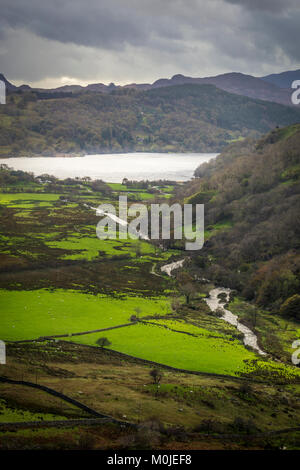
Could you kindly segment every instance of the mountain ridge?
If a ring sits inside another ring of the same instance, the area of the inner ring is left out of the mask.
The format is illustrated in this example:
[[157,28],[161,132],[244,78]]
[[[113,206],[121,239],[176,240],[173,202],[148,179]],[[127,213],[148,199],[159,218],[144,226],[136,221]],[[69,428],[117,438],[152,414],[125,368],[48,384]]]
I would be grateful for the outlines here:
[[291,88],[291,85],[294,80],[300,80],[300,69],[296,69],[298,70],[289,71],[285,71],[280,73],[270,74],[260,78],[263,80],[273,84],[281,88]]
[[290,86],[282,86],[289,81],[291,76],[300,78],[300,70],[295,70],[265,76],[266,77],[257,77],[239,72],[231,72],[209,77],[191,77],[180,74],[176,74],[169,78],[161,78],[151,83],[130,83],[122,86],[111,83],[108,86],[103,83],[91,83],[86,86],[78,85],[65,85],[55,88],[46,89],[40,88],[32,88],[26,84],[18,87],[7,81],[5,77],[1,75],[6,84],[9,92],[20,91],[30,91],[49,94],[53,93],[68,93],[73,94],[89,92],[98,92],[109,93],[114,90],[123,89],[134,89],[144,91],[169,86],[174,86],[182,84],[212,84],[225,91],[252,98],[292,106]]

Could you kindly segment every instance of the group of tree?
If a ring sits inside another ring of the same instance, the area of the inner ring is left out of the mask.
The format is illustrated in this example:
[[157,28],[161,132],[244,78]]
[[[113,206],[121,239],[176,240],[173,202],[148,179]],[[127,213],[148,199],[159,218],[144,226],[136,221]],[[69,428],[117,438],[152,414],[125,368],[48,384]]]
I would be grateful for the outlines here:
[[201,252],[191,253],[195,269],[199,271],[201,275],[218,283],[238,290],[249,300],[256,302],[259,306],[278,312],[295,312],[297,303],[294,296],[300,293],[300,260],[299,247],[300,225],[299,211],[300,201],[300,124],[282,128],[278,128],[258,141],[248,140],[231,145],[216,159],[199,167],[196,172],[196,178],[184,186],[178,196],[189,202],[205,204],[205,218],[206,242]]
[[0,107],[0,151],[2,156],[29,156],[36,154],[48,156],[61,153],[99,153],[120,152],[133,150],[138,151],[218,151],[231,141],[242,137],[255,136],[267,131],[277,124],[286,125],[299,121],[300,111],[291,107],[269,102],[264,102],[226,92],[209,85],[182,85],[143,91],[128,89],[120,89],[105,93],[98,92],[60,96],[51,94],[44,100],[42,96],[28,91],[21,94],[9,94],[6,106]]

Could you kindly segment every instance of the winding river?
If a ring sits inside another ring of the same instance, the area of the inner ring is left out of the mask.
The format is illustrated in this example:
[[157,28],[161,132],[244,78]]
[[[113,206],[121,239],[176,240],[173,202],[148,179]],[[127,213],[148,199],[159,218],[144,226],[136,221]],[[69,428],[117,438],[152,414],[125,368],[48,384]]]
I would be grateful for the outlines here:
[[[266,354],[258,345],[257,337],[253,331],[249,328],[238,321],[238,316],[234,314],[229,310],[225,309],[224,305],[229,302],[230,290],[229,288],[218,287],[213,289],[209,293],[209,297],[205,299],[206,303],[212,311],[221,310],[223,314],[221,319],[234,326],[244,335],[243,341],[245,346],[249,346],[259,354],[266,357]],[[172,271],[179,268],[183,266],[185,259],[183,259],[178,261],[165,265],[161,267],[161,271],[165,273],[170,276],[172,276]],[[220,294],[226,294],[226,299],[224,300],[219,298]]]
[[[231,289],[219,287],[212,289],[209,293],[209,297],[205,299],[206,302],[212,311],[221,310],[223,314],[221,318],[228,323],[236,327],[244,336],[243,341],[246,346],[249,346],[253,349],[259,354],[264,356],[267,354],[258,346],[257,337],[253,331],[249,328],[238,321],[238,316],[234,314],[229,310],[225,309],[224,305],[229,302],[230,290]],[[220,294],[226,294],[226,300],[221,300],[219,297]]]

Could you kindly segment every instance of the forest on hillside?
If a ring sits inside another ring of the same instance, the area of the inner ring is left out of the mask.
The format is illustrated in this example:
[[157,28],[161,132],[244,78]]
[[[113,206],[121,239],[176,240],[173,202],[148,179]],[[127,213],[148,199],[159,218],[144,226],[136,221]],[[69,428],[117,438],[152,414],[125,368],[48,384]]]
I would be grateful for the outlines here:
[[278,313],[295,296],[294,315],[299,318],[300,261],[299,248],[300,223],[299,218],[300,196],[300,124],[281,129],[277,129],[258,140],[248,140],[231,145],[216,159],[199,167],[196,171],[194,180],[185,184],[181,196],[191,203],[205,203],[206,242],[202,251],[194,256],[194,268],[204,276],[214,280],[219,285],[223,285],[239,290],[247,300],[255,301],[257,305]]
[[196,152],[214,152],[220,150],[230,143],[250,136],[257,137],[275,127],[292,124],[300,120],[300,110],[291,107],[232,94],[219,89],[212,85],[182,85],[143,91],[128,89],[115,90],[110,93],[92,93],[72,94],[68,97],[64,94],[54,98],[52,94],[47,94],[28,92],[13,92],[8,95],[7,105],[0,107],[0,157],[43,155],[50,156],[64,154],[105,153],[131,151]]

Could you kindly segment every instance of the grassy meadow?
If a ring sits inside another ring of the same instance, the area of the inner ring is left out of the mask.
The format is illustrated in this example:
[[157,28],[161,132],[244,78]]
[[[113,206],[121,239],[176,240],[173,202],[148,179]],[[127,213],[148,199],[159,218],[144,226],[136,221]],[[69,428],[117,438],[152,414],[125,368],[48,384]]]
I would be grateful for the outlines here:
[[128,296],[124,298],[100,295],[94,295],[61,289],[53,291],[44,289],[26,291],[22,290],[17,291],[3,290],[0,293],[1,325],[1,338],[6,341],[12,341],[26,339],[35,339],[41,336],[66,335],[79,332],[112,327],[130,322],[130,317],[139,309],[143,315],[164,315],[170,311],[169,301],[166,297],[156,298],[145,298]]
[[[150,324],[140,324],[116,330],[107,331],[105,335],[111,343],[110,348],[133,356],[148,360],[153,361],[177,368],[211,373],[231,375],[236,375],[246,370],[246,361],[256,359],[255,354],[245,349],[241,342],[232,338],[224,336],[211,335],[208,331],[199,330],[195,336],[188,335],[183,332],[179,332],[164,328],[162,321],[162,326]],[[95,345],[101,334],[93,333],[70,339],[81,344]]]

